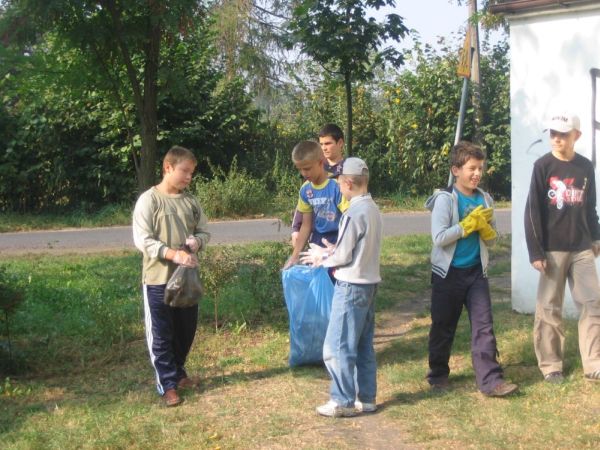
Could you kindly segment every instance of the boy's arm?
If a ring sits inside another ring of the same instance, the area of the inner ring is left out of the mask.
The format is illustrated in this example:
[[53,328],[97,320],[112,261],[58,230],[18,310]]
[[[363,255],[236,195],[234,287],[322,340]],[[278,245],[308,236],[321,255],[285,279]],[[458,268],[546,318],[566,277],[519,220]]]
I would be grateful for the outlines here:
[[312,231],[313,214],[311,212],[307,213],[302,213],[302,223],[297,237],[294,243],[294,246],[292,254],[285,264],[283,269],[286,269],[293,265],[298,261],[300,253],[304,248],[309,238]]
[[344,215],[340,222],[339,234],[337,243],[331,255],[327,255],[321,264],[325,267],[340,267],[349,264],[352,260],[353,252],[360,235],[356,222],[351,220],[348,216]]
[[302,218],[303,216],[297,208],[294,211],[291,229],[292,229],[292,232],[299,232],[302,224]]
[[165,254],[168,248],[163,242],[154,237],[153,224],[152,197],[144,193],[140,197],[136,203],[133,214],[132,227],[134,243],[136,247],[143,253],[147,255],[151,258],[165,258]]
[[542,192],[544,184],[542,172],[536,163],[533,170],[530,187],[525,209],[524,225],[526,242],[528,250],[530,262],[542,261],[546,259],[543,243],[544,241],[541,214],[540,192]]
[[209,241],[211,236],[208,230],[208,221],[207,217],[199,204],[196,204],[200,212],[198,221],[195,226],[193,236],[196,240],[198,244],[198,250],[201,250],[205,248]]
[[306,196],[304,189],[308,182],[307,180],[303,185],[299,192],[298,201],[296,207],[297,212],[301,213],[301,225],[298,234],[292,243],[293,245],[293,252],[284,265],[284,269],[286,269],[293,265],[298,261],[300,252],[302,251],[310,236],[313,225],[313,209]]
[[298,236],[302,223],[302,214],[297,208],[294,210],[291,231],[292,229],[291,235],[291,239],[292,247],[294,247],[298,238]]
[[586,205],[587,210],[586,212],[588,225],[590,232],[592,241],[600,241],[600,225],[598,215],[596,209],[596,198],[595,175],[592,168],[588,177],[589,183],[587,204]]
[[433,244],[436,246],[443,247],[455,242],[463,237],[463,229],[458,223],[452,226],[453,202],[451,195],[439,195],[435,200],[434,206],[432,210],[431,223],[431,232]]

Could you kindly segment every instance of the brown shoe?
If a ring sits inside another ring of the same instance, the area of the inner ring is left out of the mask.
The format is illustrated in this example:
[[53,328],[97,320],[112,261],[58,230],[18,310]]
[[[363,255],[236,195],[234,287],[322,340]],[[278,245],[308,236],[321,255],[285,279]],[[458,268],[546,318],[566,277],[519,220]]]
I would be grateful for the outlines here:
[[180,379],[178,383],[178,388],[190,389],[198,388],[199,382],[197,379],[188,377],[183,377],[185,378]]
[[173,407],[178,405],[182,403],[183,399],[178,395],[175,389],[170,389],[166,390],[163,396],[164,401],[166,406],[169,407]]
[[518,385],[511,383],[502,382],[495,386],[493,390],[485,394],[486,396],[491,397],[504,397],[513,393],[518,390]]

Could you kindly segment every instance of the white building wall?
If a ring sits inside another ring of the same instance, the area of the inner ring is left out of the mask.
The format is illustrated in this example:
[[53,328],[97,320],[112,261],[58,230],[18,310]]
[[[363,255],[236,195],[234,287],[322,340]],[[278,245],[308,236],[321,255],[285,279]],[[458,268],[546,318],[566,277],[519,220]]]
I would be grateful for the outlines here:
[[[516,311],[530,313],[535,312],[535,297],[537,289],[538,274],[530,265],[524,236],[524,212],[534,160],[550,150],[548,134],[542,132],[545,119],[554,109],[560,105],[577,113],[581,119],[582,135],[575,147],[576,151],[591,159],[592,151],[592,78],[590,72],[592,68],[600,69],[600,5],[598,9],[576,12],[563,12],[551,15],[522,16],[510,20],[511,81],[512,210],[512,306]],[[568,290],[565,300],[565,314],[572,316],[577,314]],[[600,160],[600,131],[596,131],[596,153]],[[596,120],[600,121],[600,105],[596,104]],[[597,82],[598,100],[600,104],[600,76]],[[600,186],[600,177],[597,169],[596,174],[597,189]]]

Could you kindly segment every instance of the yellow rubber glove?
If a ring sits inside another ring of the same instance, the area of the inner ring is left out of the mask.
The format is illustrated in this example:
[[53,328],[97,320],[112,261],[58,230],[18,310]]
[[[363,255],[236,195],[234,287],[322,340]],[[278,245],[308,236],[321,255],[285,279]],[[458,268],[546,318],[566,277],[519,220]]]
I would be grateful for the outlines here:
[[487,223],[490,223],[493,217],[493,208],[491,207],[487,208],[485,208],[481,210],[481,216],[485,219]]
[[486,222],[484,226],[483,226],[478,230],[479,232],[480,238],[486,241],[492,240],[496,238],[497,237],[497,233],[496,232],[492,226]]
[[477,208],[471,212],[471,214],[476,222],[475,228],[479,233],[481,239],[488,241],[496,238],[497,234],[494,228],[491,226],[487,217],[492,217],[488,214],[491,212],[493,214],[492,208],[481,209]]
[[481,212],[484,208],[480,205],[472,211],[465,217],[459,223],[463,230],[463,238],[468,236],[475,231],[479,230],[479,224],[478,224]]

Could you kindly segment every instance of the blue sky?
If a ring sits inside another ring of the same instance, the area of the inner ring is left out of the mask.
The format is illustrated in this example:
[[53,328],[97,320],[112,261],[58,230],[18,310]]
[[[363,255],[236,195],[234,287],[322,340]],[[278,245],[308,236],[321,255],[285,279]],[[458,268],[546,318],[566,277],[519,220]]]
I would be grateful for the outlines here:
[[[464,36],[464,31],[468,17],[468,7],[466,0],[462,6],[458,6],[457,1],[441,0],[396,0],[396,8],[386,8],[374,13],[375,17],[393,12],[404,18],[404,24],[410,29],[415,29],[420,35],[422,42],[435,46],[439,36],[447,37],[451,37],[452,33],[458,34],[460,31],[460,36]],[[408,36],[400,46],[403,48],[412,48],[412,39]],[[500,32],[492,33],[492,40],[494,40],[494,36],[499,36]],[[483,39],[483,34],[480,29],[480,39]]]
[[405,25],[410,29],[415,29],[420,33],[423,43],[435,44],[438,36],[449,37],[452,32],[456,33],[467,24],[468,12],[468,8],[466,5],[458,6],[455,1],[453,5],[447,0],[396,0],[396,7],[394,12],[403,17]]

